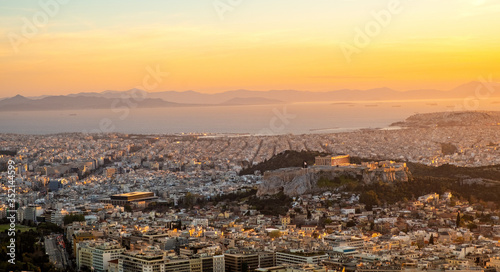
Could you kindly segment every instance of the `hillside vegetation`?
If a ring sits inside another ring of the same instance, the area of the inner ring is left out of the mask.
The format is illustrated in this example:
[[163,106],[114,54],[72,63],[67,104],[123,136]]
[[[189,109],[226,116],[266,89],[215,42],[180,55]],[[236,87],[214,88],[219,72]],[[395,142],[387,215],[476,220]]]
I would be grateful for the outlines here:
[[[378,205],[386,203],[393,203],[404,200],[410,200],[429,193],[437,193],[441,194],[448,191],[458,198],[473,202],[482,201],[494,203],[500,206],[500,165],[479,167],[461,167],[450,165],[444,165],[436,167],[415,163],[406,163],[412,175],[411,181],[394,185],[382,182],[376,182],[372,184],[365,184],[350,178],[329,179],[323,178],[318,181],[318,186],[325,190],[337,190],[361,194],[361,202],[370,205]],[[327,154],[316,152],[306,152],[286,151],[252,167],[244,170],[239,174],[250,174],[257,170],[262,172],[281,168],[302,166],[303,160],[307,161],[309,165],[313,165],[315,156]],[[351,162],[360,163],[368,160],[361,158],[352,158]]]
[[496,181],[500,181],[500,165],[487,166],[479,167],[460,167],[452,165],[447,164],[436,167],[415,163],[407,163],[408,168],[413,175],[415,177],[456,178],[480,178],[492,180]]
[[315,156],[325,156],[329,154],[316,151],[298,151],[288,150],[274,156],[268,160],[262,162],[245,169],[241,170],[239,174],[242,175],[254,174],[255,171],[260,171],[262,174],[266,171],[270,171],[282,168],[295,167],[302,167],[305,160],[308,165],[313,165],[315,161]]

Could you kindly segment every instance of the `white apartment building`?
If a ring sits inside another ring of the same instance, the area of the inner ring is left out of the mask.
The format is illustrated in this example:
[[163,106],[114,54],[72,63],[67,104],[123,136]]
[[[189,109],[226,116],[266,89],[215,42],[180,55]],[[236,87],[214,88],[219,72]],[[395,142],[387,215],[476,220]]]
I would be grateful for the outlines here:
[[312,264],[320,264],[322,260],[327,260],[329,257],[327,253],[311,252],[312,253],[302,252],[276,252],[276,265],[287,264],[303,264],[307,263]]
[[86,241],[78,243],[77,246],[76,256],[77,258],[77,266],[80,270],[83,267],[87,267],[97,272],[103,272],[108,270],[109,261],[118,259],[121,253],[125,251],[125,248],[122,248],[120,244],[116,242],[111,242],[100,240],[95,241]]

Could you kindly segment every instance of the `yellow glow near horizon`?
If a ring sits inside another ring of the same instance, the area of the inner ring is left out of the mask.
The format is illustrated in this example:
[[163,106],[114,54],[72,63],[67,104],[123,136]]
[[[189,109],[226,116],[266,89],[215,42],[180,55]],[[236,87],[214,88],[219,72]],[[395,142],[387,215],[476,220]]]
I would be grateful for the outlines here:
[[[0,97],[20,94],[30,96],[46,94],[65,94],[86,91],[126,90],[139,86],[146,73],[145,67],[158,65],[170,75],[156,88],[148,91],[191,90],[211,93],[237,89],[268,90],[273,89],[289,89],[323,91],[347,88],[356,89],[387,87],[399,90],[420,89],[449,89],[484,76],[495,75],[500,59],[500,28],[491,11],[500,10],[500,6],[489,1],[466,1],[435,3],[426,0],[412,6],[402,0],[402,12],[392,16],[391,22],[372,38],[370,43],[358,53],[352,55],[351,62],[347,61],[339,46],[343,43],[353,44],[357,28],[363,29],[366,24],[374,20],[370,12],[383,10],[390,1],[375,1],[366,12],[362,11],[363,1],[346,1],[334,4],[321,1],[333,14],[323,12],[320,5],[311,8],[317,13],[300,13],[298,3],[288,15],[275,4],[268,4],[265,9],[258,9],[260,4],[249,4],[234,8],[234,16],[218,22],[214,10],[192,11],[195,17],[198,13],[200,18],[191,18],[189,12],[167,14],[169,22],[141,22],[146,18],[139,14],[132,21],[122,17],[134,13],[130,10],[123,10],[123,16],[115,15],[110,18],[86,18],[79,20],[64,17],[56,18],[40,30],[40,34],[20,46],[18,53],[14,53],[8,38],[0,44],[0,83]],[[3,37],[19,32],[20,25],[13,23],[19,17],[3,17],[0,22],[7,22],[0,32]],[[260,21],[253,20],[256,11],[263,15]],[[116,25],[109,23],[113,19],[117,21]],[[129,2],[130,9],[136,8]]]

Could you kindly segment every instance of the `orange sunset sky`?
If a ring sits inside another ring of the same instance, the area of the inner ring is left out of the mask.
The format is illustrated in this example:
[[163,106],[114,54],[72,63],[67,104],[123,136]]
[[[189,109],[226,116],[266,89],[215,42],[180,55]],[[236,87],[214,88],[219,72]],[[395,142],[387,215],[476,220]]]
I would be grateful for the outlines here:
[[[189,0],[175,1],[155,0],[149,1],[45,0],[52,5],[44,6],[37,1],[1,1],[0,6],[0,98],[19,94],[30,96],[111,90],[126,90],[139,86],[147,73],[146,67],[157,67],[170,74],[152,91],[189,90],[211,93],[237,89],[265,90],[286,89],[325,91],[346,88],[366,89],[386,86],[398,90],[421,89],[449,89],[487,75],[497,76],[500,62],[500,2],[492,0],[319,0],[315,1],[281,0]],[[347,45],[356,46],[356,36],[360,31],[366,34],[367,25],[372,27],[370,41],[347,58],[342,49]],[[389,13],[382,25],[375,18]]]

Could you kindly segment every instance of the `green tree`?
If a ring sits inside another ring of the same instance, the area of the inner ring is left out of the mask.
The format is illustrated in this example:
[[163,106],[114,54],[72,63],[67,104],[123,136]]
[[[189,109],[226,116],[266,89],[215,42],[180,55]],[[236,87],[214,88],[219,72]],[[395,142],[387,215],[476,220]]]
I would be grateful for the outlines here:
[[356,223],[352,220],[351,220],[347,222],[346,227],[348,228],[357,226],[356,225]]
[[275,231],[271,231],[269,234],[269,237],[272,238],[277,238],[281,237],[281,232],[278,230],[273,230]]
[[192,193],[188,192],[188,194],[187,192],[184,198],[184,203],[187,207],[191,207],[193,206],[195,201],[195,197]]
[[478,226],[474,223],[469,223],[467,226],[471,231],[477,228]]
[[367,209],[371,210],[371,206],[372,207],[375,205],[380,205],[380,201],[377,193],[373,190],[368,190],[370,191],[363,192],[361,193],[359,201],[367,206]]
[[460,216],[460,212],[458,212],[457,215],[456,222],[456,226],[457,228],[460,227],[460,220],[461,220]]
[[72,224],[70,223],[77,221],[81,221],[79,222],[85,221],[85,219],[84,215],[78,214],[69,214],[64,216],[63,221],[65,225]]
[[124,210],[127,212],[132,212],[132,208],[130,204],[125,204],[124,206]]

